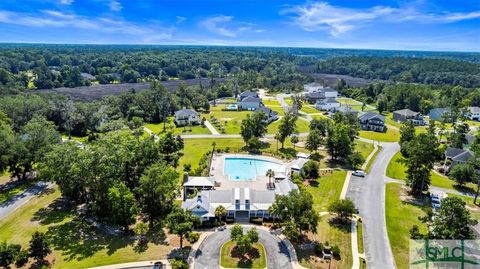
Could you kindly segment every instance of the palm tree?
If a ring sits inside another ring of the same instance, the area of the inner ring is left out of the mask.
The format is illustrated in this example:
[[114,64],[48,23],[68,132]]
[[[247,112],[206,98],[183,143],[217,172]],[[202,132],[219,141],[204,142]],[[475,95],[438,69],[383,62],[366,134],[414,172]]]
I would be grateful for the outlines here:
[[278,133],[276,133],[274,137],[274,138],[276,141],[276,151],[278,154],[278,142],[280,139],[280,134]]
[[219,206],[215,209],[215,216],[219,221],[223,220],[221,219],[227,215],[227,211],[225,207],[221,205]]
[[294,149],[295,150],[296,143],[300,142],[299,141],[298,135],[297,134],[293,134],[295,135],[292,135],[291,140],[292,145],[293,143]]
[[266,176],[270,177],[269,178],[269,186],[271,183],[271,178],[275,176],[275,172],[271,169],[268,169],[266,172]]

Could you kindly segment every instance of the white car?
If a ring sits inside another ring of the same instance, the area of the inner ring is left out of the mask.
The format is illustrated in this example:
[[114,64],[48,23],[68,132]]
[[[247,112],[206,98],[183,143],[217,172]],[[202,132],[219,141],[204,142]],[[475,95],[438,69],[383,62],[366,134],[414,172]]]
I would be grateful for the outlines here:
[[353,172],[352,175],[359,177],[365,177],[366,175],[367,174],[363,171],[361,170],[357,170]]
[[432,203],[432,208],[435,209],[440,209],[441,205],[440,201],[438,201],[432,200],[431,205]]

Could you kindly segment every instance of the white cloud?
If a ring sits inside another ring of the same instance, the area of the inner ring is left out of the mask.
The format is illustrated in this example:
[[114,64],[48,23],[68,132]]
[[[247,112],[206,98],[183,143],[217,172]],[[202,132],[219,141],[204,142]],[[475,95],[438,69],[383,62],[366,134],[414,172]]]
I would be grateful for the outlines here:
[[408,21],[415,21],[421,23],[449,23],[471,19],[480,18],[480,11],[465,13],[451,13],[447,12],[441,13],[425,13],[418,11],[414,6],[407,6],[400,8],[385,6],[375,6],[371,8],[363,9],[357,9],[334,6],[326,2],[316,2],[284,9],[279,13],[285,15],[293,15],[293,22],[306,31],[329,31],[332,36],[337,36],[374,21],[396,23]]
[[33,14],[15,12],[0,10],[0,23],[19,25],[30,27],[45,28],[51,27],[62,28],[74,28],[107,33],[115,33],[138,37],[138,38],[143,40],[149,37],[156,40],[167,39],[171,37],[173,33],[173,28],[165,27],[157,24],[149,25],[141,25],[120,19],[114,19],[102,17],[98,18],[93,18],[81,16],[74,13],[64,13],[54,10],[42,10],[40,14],[31,15]]
[[232,38],[237,37],[238,33],[250,31],[257,32],[260,30],[254,29],[255,26],[256,25],[248,22],[237,21],[231,16],[219,15],[217,16],[210,17],[200,22],[200,26],[215,34]]
[[70,5],[75,1],[73,0],[60,0],[59,3],[63,5]]
[[110,10],[115,11],[120,11],[123,7],[119,1],[115,0],[111,0],[109,3],[109,6]]
[[186,17],[180,16],[176,16],[176,23],[179,24],[184,22],[188,19]]

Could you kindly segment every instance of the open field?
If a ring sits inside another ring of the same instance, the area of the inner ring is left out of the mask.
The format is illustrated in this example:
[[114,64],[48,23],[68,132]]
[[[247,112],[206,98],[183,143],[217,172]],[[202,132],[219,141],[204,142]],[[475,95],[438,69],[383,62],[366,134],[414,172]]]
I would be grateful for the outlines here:
[[320,177],[317,181],[317,183],[313,183],[306,187],[307,192],[308,192],[313,196],[314,204],[314,209],[318,212],[327,211],[328,205],[335,201],[339,199],[345,181],[346,175],[346,171],[340,170],[334,170],[332,174],[325,175]]
[[376,141],[385,142],[398,142],[400,138],[400,134],[398,130],[392,128],[388,128],[386,132],[363,131],[359,131],[359,136],[368,139]]
[[254,268],[261,269],[266,268],[267,264],[265,250],[262,244],[257,242],[253,244],[254,252],[256,251],[258,256],[256,258],[249,260],[243,260],[231,254],[236,251],[235,250],[236,243],[232,241],[229,241],[222,245],[221,251],[220,264],[223,268]]
[[279,116],[281,116],[285,115],[285,112],[283,108],[279,105],[278,106],[276,105],[266,105],[266,107],[278,113]]
[[[297,132],[301,133],[310,131],[309,130],[309,122],[305,120],[298,118],[296,122],[296,126]],[[270,134],[274,134],[278,132],[278,127],[279,129],[281,119],[278,120],[269,124],[267,129],[267,133]]]
[[[401,161],[403,158],[400,152],[397,152],[392,158],[387,167],[386,175],[389,177],[402,180],[406,180],[406,167]],[[448,178],[433,171],[431,173],[431,186],[434,186],[449,189],[456,190],[457,188],[455,181]],[[476,186],[472,183],[467,183],[466,187],[471,189],[471,191],[476,190]]]
[[110,264],[165,258],[172,249],[169,245],[158,243],[161,237],[157,237],[157,244],[149,243],[148,248],[143,251],[136,247],[135,241],[126,236],[120,235],[112,236],[103,234],[90,225],[79,219],[74,210],[65,208],[60,198],[60,192],[56,189],[34,198],[4,219],[0,221],[0,241],[20,244],[26,249],[32,234],[36,231],[45,232],[51,243],[53,250],[53,258],[55,262],[51,268],[85,268]]
[[373,151],[374,147],[371,143],[364,142],[362,141],[356,140],[355,143],[356,144],[355,147],[356,151],[358,151],[362,156],[365,159],[369,156],[372,151]]
[[202,119],[204,117],[212,123],[219,133],[221,133],[220,128],[214,125],[212,121],[212,116],[216,118],[218,121],[219,126],[224,126],[226,134],[239,134],[241,130],[241,124],[242,120],[246,118],[250,114],[253,112],[249,111],[221,111],[226,107],[223,105],[218,105],[218,106],[210,108],[210,114],[201,114]]
[[[168,123],[166,125],[166,129],[168,130],[172,130],[175,135],[190,134],[211,134],[208,128],[205,127],[200,125],[193,126],[177,127],[175,125],[172,121],[172,119],[170,119]],[[144,126],[151,130],[156,134],[160,134],[163,133],[163,128],[164,124],[162,123],[148,123],[144,125]]]
[[319,113],[322,112],[318,110],[312,105],[310,105],[306,103],[304,103],[300,111],[304,112],[308,114],[312,114]]
[[408,253],[410,236],[409,231],[413,225],[418,225],[420,229],[420,232],[425,233],[427,228],[418,218],[425,215],[424,208],[421,206],[402,201],[401,197],[406,193],[404,188],[402,192],[402,185],[394,183],[388,183],[386,186],[386,217],[387,231],[390,243],[396,264],[399,269],[404,269],[408,268],[409,252]]

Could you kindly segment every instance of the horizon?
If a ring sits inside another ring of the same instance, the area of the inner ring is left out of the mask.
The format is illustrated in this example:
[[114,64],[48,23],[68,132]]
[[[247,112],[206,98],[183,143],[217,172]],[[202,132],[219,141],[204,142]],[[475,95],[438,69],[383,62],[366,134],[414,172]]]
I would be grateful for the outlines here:
[[202,1],[186,0],[182,1],[166,0],[161,3],[151,0],[136,1],[114,0],[5,0],[0,3],[0,39],[1,43],[104,45],[170,45],[311,48],[452,52],[480,52],[480,2],[472,0],[463,1],[461,6],[455,1],[401,1],[395,0],[383,1],[371,0],[352,3],[344,0],[318,1],[299,0],[280,2],[271,0],[258,2],[248,0],[223,2],[215,0]]

